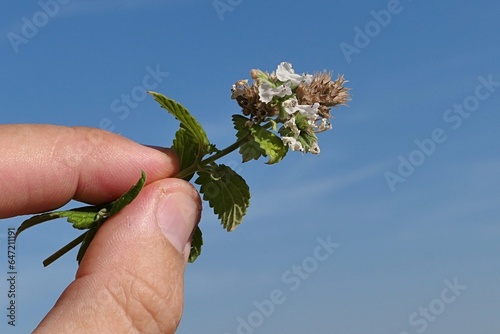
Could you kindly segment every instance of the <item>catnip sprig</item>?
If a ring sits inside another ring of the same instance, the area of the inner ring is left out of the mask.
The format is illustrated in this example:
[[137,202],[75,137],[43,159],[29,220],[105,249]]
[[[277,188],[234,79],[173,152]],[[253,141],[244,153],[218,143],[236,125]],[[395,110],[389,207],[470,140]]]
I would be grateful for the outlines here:
[[[345,104],[350,100],[349,89],[343,85],[347,82],[341,75],[335,80],[331,80],[331,74],[325,71],[313,74],[296,74],[290,63],[282,62],[272,74],[258,70],[251,70],[252,84],[245,80],[239,80],[231,88],[231,98],[236,100],[242,111],[242,115],[238,114],[232,115],[233,126],[236,131],[236,142],[221,150],[210,142],[203,128],[187,109],[175,101],[159,93],[149,92],[157,102],[181,123],[171,146],[179,155],[181,170],[175,177],[189,181],[197,174],[194,183],[198,185],[203,198],[214,211],[227,231],[233,231],[242,221],[250,202],[250,190],[244,179],[228,166],[215,163],[219,159],[236,150],[241,154],[243,163],[266,156],[270,165],[282,160],[289,150],[315,154],[320,154],[317,134],[332,129],[330,108]],[[17,235],[24,230],[40,223],[57,218],[65,218],[76,228],[89,230],[67,245],[43,262],[48,265],[77,245],[82,243],[77,259],[79,263],[98,229],[105,221],[131,202],[138,194],[144,185],[146,176],[143,172],[137,184],[115,202],[99,206],[91,206],[65,211],[50,212],[35,216],[23,222],[17,231]],[[192,262],[200,255],[203,242],[201,230],[198,226],[193,236],[189,261]]]

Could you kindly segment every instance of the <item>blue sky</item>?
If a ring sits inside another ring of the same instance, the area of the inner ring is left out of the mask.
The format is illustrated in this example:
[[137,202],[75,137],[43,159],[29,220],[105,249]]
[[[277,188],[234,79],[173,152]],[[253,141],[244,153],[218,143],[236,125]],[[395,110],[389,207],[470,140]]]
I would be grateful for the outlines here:
[[[0,94],[2,101],[0,123],[44,123],[104,127],[142,143],[169,146],[178,124],[151,99],[141,93],[145,77],[156,71],[155,79],[146,83],[184,104],[204,125],[211,140],[221,148],[235,140],[229,115],[240,112],[236,103],[229,98],[232,83],[248,77],[251,68],[273,71],[281,61],[290,61],[298,73],[328,69],[345,75],[353,97],[348,107],[334,109],[334,130],[320,135],[321,156],[289,154],[283,162],[271,167],[260,161],[240,164],[237,154],[224,160],[245,177],[253,192],[250,210],[243,224],[232,234],[223,231],[208,207],[201,221],[206,243],[201,258],[187,269],[185,314],[178,333],[346,333],[353,334],[474,333],[499,333],[500,270],[498,263],[500,228],[499,156],[500,52],[498,41],[500,3],[492,1],[311,1],[307,2],[226,0],[216,1],[112,1],[48,0],[40,2],[11,2],[0,12]],[[18,242],[18,326],[11,328],[2,315],[0,332],[25,333],[34,328],[75,275],[75,252],[44,269],[40,262],[77,233],[61,220],[28,232]],[[2,221],[0,243],[5,249],[7,226],[17,227],[24,217]],[[6,308],[6,280],[0,280],[1,310]],[[49,16],[41,3],[57,3]],[[130,95],[129,104],[121,100],[122,95]],[[26,26],[36,22],[36,31]]]

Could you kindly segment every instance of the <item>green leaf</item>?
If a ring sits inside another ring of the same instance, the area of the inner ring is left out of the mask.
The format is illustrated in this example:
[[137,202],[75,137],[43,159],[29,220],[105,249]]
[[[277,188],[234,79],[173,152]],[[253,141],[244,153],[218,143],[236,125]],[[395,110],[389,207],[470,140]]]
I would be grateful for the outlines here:
[[188,262],[192,263],[198,258],[201,253],[203,242],[202,234],[201,229],[197,226],[193,235],[191,244],[191,248],[189,257]]
[[20,234],[20,233],[27,229],[44,222],[62,217],[56,212],[49,212],[51,213],[47,213],[39,215],[34,216],[24,221],[17,230],[16,233],[16,239]]
[[[239,140],[243,139],[247,136],[249,137],[247,142],[240,147],[240,153],[242,156],[244,162],[254,159],[256,160],[262,156],[269,157],[268,164],[273,164],[278,162],[283,159],[287,152],[287,148],[279,137],[266,128],[256,124],[247,125],[248,119],[239,115],[233,115],[232,118],[233,119],[234,127],[237,131],[236,135]],[[251,137],[247,135],[251,133]]]
[[141,177],[136,184],[131,187],[126,193],[116,200],[111,203],[111,209],[109,212],[109,216],[112,216],[116,214],[135,199],[140,192],[144,186],[146,179],[146,173],[143,171],[141,171]]
[[95,220],[99,218],[95,212],[68,211],[60,211],[58,215],[62,218],[66,217],[68,222],[72,223],[74,228],[79,229],[88,229]]
[[270,131],[256,124],[251,126],[250,130],[255,141],[265,153],[265,156],[269,156],[268,164],[273,164],[278,162],[283,159],[287,152],[287,148],[279,137]]
[[250,194],[249,188],[244,179],[228,166],[214,164],[210,170],[199,171],[195,183],[201,186],[200,191],[203,195],[203,200],[207,200],[210,206],[218,216],[224,228],[229,231],[234,230],[241,222],[249,206]]
[[82,242],[77,258],[79,264],[95,234],[100,226],[104,223],[107,218],[116,214],[135,199],[144,186],[146,178],[145,172],[141,170],[141,177],[136,184],[129,189],[126,193],[112,203],[96,206],[87,206],[64,211],[59,211],[46,213],[34,216],[27,220],[25,220],[17,230],[16,237],[23,231],[38,224],[51,220],[59,218],[67,218],[68,222],[72,223],[73,227],[79,229],[90,229],[82,235],[60,249],[44,261],[44,265],[46,266],[53,262],[76,246]]
[[[181,124],[181,126],[176,133],[172,148],[175,150],[178,156],[181,164],[180,170],[184,170],[198,162],[199,162],[200,158],[199,151],[199,144],[196,143],[194,139],[185,128]],[[183,178],[188,181],[191,179],[194,173],[190,174]]]
[[253,159],[258,160],[261,156],[265,156],[265,152],[255,140],[251,139],[240,147],[239,152],[242,156],[242,162],[247,162]]
[[237,131],[236,135],[239,141],[240,140],[248,137],[247,142],[240,146],[239,152],[242,156],[242,161],[245,162],[249,161],[253,159],[258,160],[261,156],[265,156],[265,152],[257,142],[250,136],[248,136],[251,133],[250,128],[246,125],[249,120],[241,115],[234,115],[232,116],[234,127]]
[[250,132],[247,123],[249,119],[243,116],[237,114],[233,114],[232,117],[234,127],[237,131],[236,135],[238,139],[242,139],[243,138]]
[[210,143],[207,136],[205,131],[195,118],[189,113],[189,111],[180,104],[169,98],[161,94],[154,92],[149,92],[159,104],[177,119],[181,122],[181,126],[183,126],[189,134],[193,137],[195,142],[199,144],[201,148],[208,152],[210,149]]
[[71,210],[51,212],[38,215],[36,215],[24,221],[16,231],[16,239],[19,234],[25,230],[41,223],[55,219],[62,218],[67,218],[67,221],[73,224],[73,227],[79,229],[85,229],[90,227],[90,226],[96,218],[97,213],[106,206],[86,206],[88,207],[76,208]]

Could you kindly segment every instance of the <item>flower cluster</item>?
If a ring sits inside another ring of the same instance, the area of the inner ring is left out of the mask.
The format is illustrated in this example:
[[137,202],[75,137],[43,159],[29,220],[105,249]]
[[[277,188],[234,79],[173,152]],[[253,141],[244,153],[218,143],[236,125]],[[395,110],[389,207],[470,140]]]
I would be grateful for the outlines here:
[[331,74],[326,71],[314,74],[296,74],[290,63],[282,62],[274,73],[269,74],[255,69],[251,71],[253,82],[250,86],[247,80],[241,80],[235,83],[232,88],[232,98],[236,100],[242,109],[243,114],[250,117],[251,123],[260,124],[270,121],[274,126],[278,123],[283,125],[278,131],[284,144],[294,151],[310,152],[317,155],[320,151],[317,141],[316,133],[323,132],[332,128],[330,121],[330,108],[349,102],[349,88],[343,87],[346,81],[341,75],[335,80],[331,80]]

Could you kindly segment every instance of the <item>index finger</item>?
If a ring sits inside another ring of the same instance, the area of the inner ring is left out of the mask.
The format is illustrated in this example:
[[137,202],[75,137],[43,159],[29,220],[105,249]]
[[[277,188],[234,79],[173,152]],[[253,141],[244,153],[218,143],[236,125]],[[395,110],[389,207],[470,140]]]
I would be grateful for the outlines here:
[[165,149],[164,152],[138,144],[122,136],[99,129],[80,127],[67,127],[51,125],[0,125],[0,219],[23,214],[30,214],[57,209],[73,199],[92,204],[100,204],[112,201],[127,191],[140,177],[142,169],[147,173],[147,183],[172,176],[179,171],[178,158],[172,150]]

